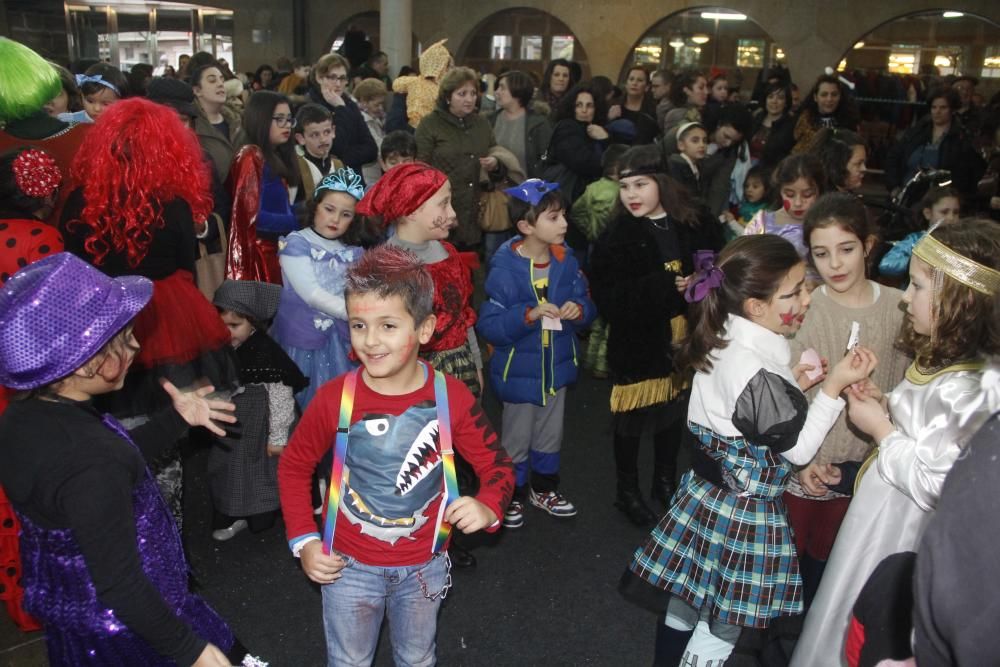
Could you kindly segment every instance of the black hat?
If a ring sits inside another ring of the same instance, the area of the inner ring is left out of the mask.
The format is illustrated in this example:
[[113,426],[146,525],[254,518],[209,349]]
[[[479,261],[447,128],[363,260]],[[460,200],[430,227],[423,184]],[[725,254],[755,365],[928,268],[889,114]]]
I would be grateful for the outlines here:
[[278,309],[282,292],[282,286],[269,283],[254,281],[232,280],[225,280],[214,294],[213,304],[219,308],[235,312],[255,320],[259,323],[263,323],[273,319]]
[[192,87],[188,84],[180,80],[167,77],[153,77],[147,87],[147,99],[153,102],[173,107],[178,112],[191,118],[199,115],[197,108],[194,103],[195,98]]

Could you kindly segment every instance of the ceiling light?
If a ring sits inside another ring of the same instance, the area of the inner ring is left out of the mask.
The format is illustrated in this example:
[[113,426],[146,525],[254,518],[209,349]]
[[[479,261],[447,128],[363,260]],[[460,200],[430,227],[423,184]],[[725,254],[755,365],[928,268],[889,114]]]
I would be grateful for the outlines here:
[[668,43],[668,45],[676,49],[683,47],[685,43],[683,39],[679,37],[672,37]]
[[701,12],[701,19],[718,20],[731,20],[742,21],[747,20],[747,16],[739,13],[717,12]]
[[699,45],[704,44],[710,41],[710,36],[703,34],[695,34],[691,39],[694,43]]
[[853,48],[856,50],[863,48],[865,46],[865,42],[864,41],[860,41],[855,44]]
[[965,16],[963,12],[951,11],[946,11],[941,15],[945,18],[956,18]]

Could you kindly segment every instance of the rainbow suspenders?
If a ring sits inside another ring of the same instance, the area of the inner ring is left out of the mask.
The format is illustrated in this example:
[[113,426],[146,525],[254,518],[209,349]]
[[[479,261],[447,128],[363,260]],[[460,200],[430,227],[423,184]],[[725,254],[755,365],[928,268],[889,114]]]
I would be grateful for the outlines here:
[[[331,554],[336,523],[344,490],[343,471],[346,458],[350,426],[360,368],[347,374],[342,390],[340,410],[327,503],[327,511],[323,535],[323,550],[325,554]],[[440,552],[446,544],[452,528],[450,523],[444,520],[444,514],[447,508],[459,495],[452,443],[450,414],[445,375],[440,371],[434,370],[434,388],[439,434],[439,448],[443,469],[444,496],[439,507],[432,554]]]

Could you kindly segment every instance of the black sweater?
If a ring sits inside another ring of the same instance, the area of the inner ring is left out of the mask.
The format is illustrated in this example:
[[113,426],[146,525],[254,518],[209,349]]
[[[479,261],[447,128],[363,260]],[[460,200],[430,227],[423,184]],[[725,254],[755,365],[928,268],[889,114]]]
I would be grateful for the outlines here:
[[172,408],[157,414],[150,422],[130,432],[142,454],[105,426],[90,404],[32,399],[12,402],[0,420],[0,481],[15,508],[41,527],[51,529],[72,529],[89,571],[100,602],[115,611],[116,616],[157,651],[183,665],[193,664],[207,643],[175,615],[143,572],[136,544],[136,531],[132,497],[133,490],[144,478],[146,462],[172,446],[188,426]]

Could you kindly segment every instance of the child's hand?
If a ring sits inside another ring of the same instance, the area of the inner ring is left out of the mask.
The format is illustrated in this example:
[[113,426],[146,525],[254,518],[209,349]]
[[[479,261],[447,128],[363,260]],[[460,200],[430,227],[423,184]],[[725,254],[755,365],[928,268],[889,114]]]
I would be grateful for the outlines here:
[[497,521],[497,516],[487,506],[470,496],[461,496],[452,503],[445,512],[445,520],[464,533],[469,534],[491,526]]
[[808,377],[807,372],[812,371],[817,367],[806,363],[800,363],[793,367],[792,372],[795,379],[800,389],[804,392],[808,390],[825,379],[829,370],[829,361],[825,358],[821,358],[821,374],[812,379]]
[[726,209],[722,213],[720,217],[723,222],[728,223],[732,223],[737,221],[735,216],[730,210]]
[[828,490],[828,486],[838,484],[841,478],[841,470],[832,464],[825,464],[811,463],[798,472],[799,482],[808,495],[817,497],[824,496]]
[[578,304],[572,301],[567,301],[559,310],[558,318],[565,320],[574,320],[579,319],[582,315],[582,309]]
[[534,322],[544,316],[552,317],[558,319],[560,318],[560,312],[558,307],[551,303],[542,303],[528,311],[528,320]]
[[231,663],[224,653],[219,648],[213,644],[209,643],[205,647],[192,667],[231,667]]
[[485,171],[490,172],[495,171],[498,167],[499,163],[496,157],[489,156],[479,158],[479,164]]
[[887,410],[887,399],[879,387],[868,378],[866,378],[859,382],[852,384],[851,388],[863,395],[874,399],[882,404],[883,408]]
[[269,457],[278,456],[282,454],[285,449],[285,446],[267,445],[267,453]]
[[866,379],[877,365],[877,356],[868,348],[858,345],[833,367],[823,384],[823,390],[830,398],[837,398],[848,386]]
[[848,389],[848,416],[850,420],[857,428],[871,437],[877,443],[895,430],[889,416],[879,401],[852,387]]
[[323,546],[321,540],[313,540],[302,548],[300,556],[303,570],[310,580],[320,584],[331,584],[342,576],[341,572],[347,564],[340,555],[335,553],[329,555],[323,554]]
[[226,435],[226,431],[213,422],[236,423],[237,419],[233,413],[236,407],[232,402],[204,398],[214,391],[214,387],[209,385],[193,391],[181,392],[169,380],[162,379],[161,385],[171,398],[174,408],[183,419],[191,426],[203,426],[216,435],[221,437]]
[[675,276],[675,286],[678,292],[683,294],[687,288],[691,280],[691,276]]

